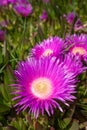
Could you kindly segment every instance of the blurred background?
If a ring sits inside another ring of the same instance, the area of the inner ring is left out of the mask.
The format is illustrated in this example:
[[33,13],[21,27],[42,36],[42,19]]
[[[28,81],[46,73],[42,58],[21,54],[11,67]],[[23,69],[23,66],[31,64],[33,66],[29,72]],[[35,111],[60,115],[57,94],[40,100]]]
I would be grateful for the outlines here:
[[[78,88],[78,94],[77,92],[78,101],[74,103],[71,107],[72,108],[65,111],[67,112],[63,113],[64,114],[59,113],[59,117],[56,117],[54,120],[51,116],[49,119],[46,115],[46,117],[40,117],[37,121],[25,111],[20,114],[17,115],[14,107],[15,101],[12,101],[12,99],[13,95],[11,94],[12,90],[11,84],[13,84],[15,80],[14,74],[14,70],[16,67],[18,62],[25,59],[29,56],[30,49],[41,42],[44,39],[46,39],[51,36],[58,36],[64,39],[67,35],[70,35],[75,33],[78,34],[84,33],[85,35],[87,32],[87,0],[0,0],[0,130],[87,130],[87,79],[85,82],[86,86],[84,87],[83,88],[82,83]],[[83,79],[81,80],[84,80],[84,76]]]

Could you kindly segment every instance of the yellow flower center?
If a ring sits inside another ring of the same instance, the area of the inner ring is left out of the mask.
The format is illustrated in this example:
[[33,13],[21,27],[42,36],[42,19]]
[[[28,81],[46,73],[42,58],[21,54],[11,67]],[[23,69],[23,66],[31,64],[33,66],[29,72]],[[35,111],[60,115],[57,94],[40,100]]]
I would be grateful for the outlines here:
[[73,54],[80,53],[78,54],[83,55],[87,53],[85,49],[82,47],[76,47],[74,48],[73,48],[72,52]]
[[45,99],[49,97],[52,93],[52,84],[50,80],[46,78],[37,78],[39,79],[35,79],[32,83],[31,86],[31,90],[33,94],[37,97],[41,99]]
[[43,54],[43,56],[47,56],[53,53],[53,50],[50,49],[46,49]]

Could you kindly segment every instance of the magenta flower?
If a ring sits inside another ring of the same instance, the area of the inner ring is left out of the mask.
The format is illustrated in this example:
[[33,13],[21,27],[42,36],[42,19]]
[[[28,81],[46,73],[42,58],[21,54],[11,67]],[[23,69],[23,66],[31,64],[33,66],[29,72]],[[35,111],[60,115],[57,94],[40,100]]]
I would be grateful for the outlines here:
[[41,21],[46,20],[47,20],[48,16],[47,12],[45,11],[47,10],[43,10],[41,17],[40,15],[40,20],[43,20]]
[[[17,79],[16,84],[12,85],[15,86],[16,90],[12,93],[17,95],[13,98],[13,100],[17,100],[19,102],[14,106],[18,108],[17,111],[20,111],[29,110],[29,113],[33,113],[36,118],[41,114],[44,115],[45,111],[46,111],[49,116],[54,113],[54,110],[55,108],[61,110],[59,111],[63,111],[58,101],[59,101],[68,106],[69,106],[68,102],[66,101],[73,101],[75,98],[73,94],[75,93],[75,89],[76,85],[75,86],[76,81],[75,77],[76,77],[75,73],[71,72],[70,71],[63,62],[60,62],[60,60],[54,57],[44,57],[37,60],[32,58],[22,62],[19,64],[17,70],[15,70],[15,74]],[[69,59],[68,62],[69,64]],[[71,61],[70,62],[71,64]]]
[[8,4],[8,0],[0,0],[0,6],[7,6]]
[[17,0],[8,0],[8,3],[13,4],[15,4]]
[[[71,72],[75,73],[77,76],[82,73],[87,69],[87,67],[86,67],[82,64],[81,60],[78,59],[80,58],[78,54],[78,56],[76,56],[71,53],[69,53],[65,55],[64,61],[63,61],[66,66],[70,71]],[[69,62],[68,63],[68,61],[69,61]]]
[[9,4],[13,4],[17,1],[15,0],[0,0],[0,6],[7,6]]
[[5,37],[5,32],[2,30],[0,30],[0,41],[4,41]]
[[76,35],[74,33],[74,35],[67,37],[66,40],[67,46],[71,46],[69,48],[69,52],[70,52],[75,55],[79,55],[80,57],[81,58],[87,62],[87,35],[86,34]]
[[19,0],[21,1],[18,0],[14,6],[14,8],[15,12],[25,17],[29,16],[32,12],[32,7],[30,3],[26,0]]
[[7,27],[7,26],[9,23],[9,21],[3,20],[4,21],[0,21],[0,26],[3,27]]
[[80,19],[77,19],[77,20],[74,26],[75,31],[79,30],[80,29],[84,28],[84,27]]
[[33,56],[37,58],[39,58],[43,56],[49,56],[50,55],[55,56],[59,56],[61,54],[63,47],[64,41],[60,38],[56,36],[55,37],[51,37],[45,40],[44,40],[39,44],[38,44],[32,49],[31,54]]
[[64,15],[64,16],[69,24],[72,24],[74,20],[75,16],[75,13],[74,12],[70,12],[68,15]]
[[79,17],[78,18],[78,14],[73,13],[75,12],[71,12],[67,15],[64,15],[64,17],[70,25],[73,24],[75,17],[77,17],[77,19],[74,24],[74,30],[76,31],[84,27],[83,26],[83,25]]

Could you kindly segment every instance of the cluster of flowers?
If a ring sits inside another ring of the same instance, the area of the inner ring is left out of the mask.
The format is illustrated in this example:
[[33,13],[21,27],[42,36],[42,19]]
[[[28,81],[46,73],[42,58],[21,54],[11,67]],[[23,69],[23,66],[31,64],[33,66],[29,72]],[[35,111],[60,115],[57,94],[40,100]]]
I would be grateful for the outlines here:
[[83,24],[80,19],[77,13],[73,12],[70,12],[68,15],[64,14],[64,17],[69,25],[72,26],[70,25],[74,24],[74,30],[76,31],[84,27]]
[[[7,7],[10,3],[12,6],[12,8],[16,14],[19,14],[25,17],[29,16],[32,12],[32,7],[30,3],[26,0],[0,0],[0,7]],[[0,32],[0,41],[3,42],[5,38],[5,31],[1,29]],[[1,22],[0,23],[1,28],[5,27],[5,25],[6,27],[8,23],[5,21]]]
[[37,118],[40,114],[43,115],[46,113],[50,116],[50,115],[54,114],[54,110],[57,109],[63,112],[63,104],[64,104],[69,107],[69,101],[73,102],[74,99],[76,99],[75,92],[76,94],[76,84],[78,81],[77,76],[84,72],[86,70],[87,58],[87,35],[83,34],[79,35],[73,35],[68,37],[64,40],[61,38],[57,36],[51,37],[47,39],[42,41],[41,43],[36,45],[33,49],[31,49],[29,56],[25,61],[21,61],[18,65],[16,71],[15,69],[16,83],[11,86],[16,87],[15,91],[11,92],[16,96],[12,99],[17,101],[17,102],[15,106],[17,108],[17,112],[23,111],[27,109],[29,113],[33,113],[34,117]]
[[[33,10],[32,6],[28,0],[0,0],[0,6],[9,6],[7,5],[12,4],[13,8],[13,9],[16,13],[21,15],[25,17],[29,16],[32,12],[32,8]],[[45,13],[43,9],[42,15],[43,15],[45,19],[47,18],[47,14],[45,10]],[[43,2],[47,3],[50,1],[48,0],[43,0]],[[42,17],[41,18],[42,20]]]
[[0,6],[9,6],[7,5],[12,4],[13,8],[14,11],[19,14],[26,17],[26,16],[30,16],[28,15],[32,13],[32,7],[30,3],[29,4],[28,0],[0,0]]
[[[33,9],[33,8],[31,4],[28,0],[0,0],[0,7],[7,7],[8,5],[12,5],[12,8],[16,14],[21,15],[23,17],[27,17],[32,13]],[[48,16],[48,15],[45,9],[44,10],[43,8],[42,13],[39,17],[41,21],[47,20]],[[0,41],[4,41],[5,37],[5,32],[2,30],[0,30]],[[4,24],[5,27],[7,24],[5,20],[3,23],[1,22],[0,23],[1,28],[3,25]],[[43,0],[44,3],[48,3],[50,1],[48,0]]]
[[[18,14],[24,17],[28,17],[33,11],[33,8],[31,4],[28,0],[0,0],[0,7],[6,6],[5,7],[9,5],[10,3],[12,6],[12,8],[16,14]],[[72,25],[74,20],[75,20],[75,17],[77,17],[77,21],[75,22],[74,29],[77,30],[83,28],[83,25],[80,19],[79,17],[78,19],[78,14],[73,13],[75,12],[70,12],[68,15],[64,14],[64,17],[69,25]],[[46,10],[44,9],[43,9],[40,16],[39,17],[41,21],[46,21],[48,18],[48,14]],[[0,41],[4,41],[5,37],[5,32],[2,30],[0,30]],[[42,2],[46,4],[49,3],[49,0],[42,0]],[[2,26],[1,23],[0,26]]]

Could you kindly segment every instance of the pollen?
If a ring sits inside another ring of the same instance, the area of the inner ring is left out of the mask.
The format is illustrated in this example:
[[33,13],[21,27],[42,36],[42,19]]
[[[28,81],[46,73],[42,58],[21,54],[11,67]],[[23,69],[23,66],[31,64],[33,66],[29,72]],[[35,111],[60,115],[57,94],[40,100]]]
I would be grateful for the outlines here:
[[82,47],[75,47],[74,49],[73,47],[72,53],[76,55],[78,52],[80,55],[84,55],[87,54],[87,51]]
[[50,80],[46,78],[37,78],[39,79],[35,79],[32,83],[31,86],[31,90],[33,94],[37,97],[41,99],[47,99],[52,93],[52,84]]
[[43,56],[48,56],[53,53],[53,50],[49,49],[46,49],[43,54]]

